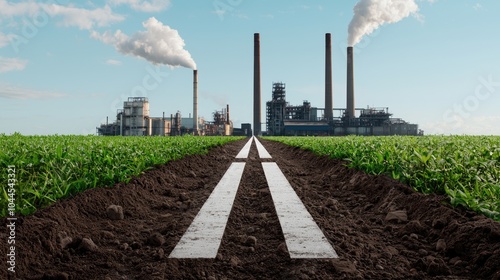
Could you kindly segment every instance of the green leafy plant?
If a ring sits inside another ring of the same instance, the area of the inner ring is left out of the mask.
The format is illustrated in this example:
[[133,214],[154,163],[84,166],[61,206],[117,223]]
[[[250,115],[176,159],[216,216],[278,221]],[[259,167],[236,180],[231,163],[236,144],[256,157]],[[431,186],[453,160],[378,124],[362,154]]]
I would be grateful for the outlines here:
[[156,165],[163,164],[192,154],[206,154],[210,148],[243,138],[241,137],[110,137],[86,136],[23,136],[19,134],[7,136],[3,133],[0,137],[0,153],[1,181],[5,185],[0,194],[0,216],[6,216],[8,200],[6,189],[7,179],[7,166],[12,165],[16,167],[16,213],[27,215],[64,197],[70,196],[88,189],[98,187],[111,186],[118,182],[128,181],[132,176],[136,176]]
[[366,137],[352,136],[341,137],[266,137],[266,139],[277,141],[293,146],[312,151],[319,155],[327,155],[333,158],[344,159],[349,167],[360,169],[370,174],[385,174],[410,186],[422,193],[430,193],[445,194],[450,197],[450,203],[455,206],[462,205],[500,222],[500,137],[496,136],[426,136],[422,137],[402,136]]

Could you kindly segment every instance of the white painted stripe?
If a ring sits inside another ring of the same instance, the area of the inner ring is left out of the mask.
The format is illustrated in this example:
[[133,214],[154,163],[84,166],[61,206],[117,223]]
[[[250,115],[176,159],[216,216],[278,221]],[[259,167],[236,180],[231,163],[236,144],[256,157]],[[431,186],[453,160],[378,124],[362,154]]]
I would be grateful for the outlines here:
[[249,153],[252,142],[252,141],[254,138],[254,136],[252,136],[249,141],[245,144],[241,151],[237,154],[236,158],[247,158]]
[[276,210],[282,229],[288,249],[291,258],[338,258],[337,254],[309,213],[276,163],[272,162],[263,162],[262,164]]
[[257,138],[258,137],[255,137],[255,141],[258,152],[260,158],[272,158],[270,154],[268,152],[260,142]]
[[222,178],[198,213],[189,227],[169,256],[169,258],[215,258],[217,254],[221,241],[234,201],[243,172],[245,166],[244,162],[231,163],[231,165]]

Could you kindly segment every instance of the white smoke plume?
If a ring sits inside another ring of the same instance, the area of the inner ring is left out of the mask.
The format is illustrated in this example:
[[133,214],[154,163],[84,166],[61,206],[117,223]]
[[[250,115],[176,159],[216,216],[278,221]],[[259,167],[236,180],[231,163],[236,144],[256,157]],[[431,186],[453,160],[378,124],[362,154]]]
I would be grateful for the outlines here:
[[100,40],[105,43],[114,46],[121,54],[130,55],[143,58],[156,65],[162,64],[174,67],[182,66],[187,68],[196,69],[196,65],[189,52],[184,49],[185,43],[179,34],[177,30],[173,29],[157,20],[153,17],[145,21],[143,25],[146,30],[134,33],[130,37],[119,30],[113,34],[106,32],[103,34],[93,31],[91,35],[94,38]]
[[354,11],[354,15],[349,25],[348,32],[348,45],[353,46],[360,42],[363,36],[371,34],[375,30],[382,25],[386,23],[395,23],[413,14],[417,15],[419,8],[415,1],[416,0],[360,0],[355,6],[353,10]]

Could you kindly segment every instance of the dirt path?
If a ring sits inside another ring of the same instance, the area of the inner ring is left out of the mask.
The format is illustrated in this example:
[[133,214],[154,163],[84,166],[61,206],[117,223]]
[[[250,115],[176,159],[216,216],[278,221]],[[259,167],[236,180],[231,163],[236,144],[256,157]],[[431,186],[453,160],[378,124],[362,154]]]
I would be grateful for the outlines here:
[[[384,176],[369,176],[361,172],[348,169],[339,161],[316,157],[310,153],[273,142],[260,140],[273,159],[260,159],[253,142],[248,159],[234,159],[247,140],[243,140],[212,150],[209,155],[189,157],[152,170],[126,184],[119,184],[111,188],[94,189],[58,203],[23,219],[17,229],[16,245],[19,252],[15,278],[10,274],[10,279],[335,279],[402,279],[500,279],[500,224],[466,211],[450,208],[442,203],[443,197],[421,195]],[[264,160],[276,162],[320,228],[339,255],[339,259],[291,259],[288,254],[283,234],[261,164]],[[239,161],[246,162],[245,169],[216,259],[171,259],[169,255],[231,163]],[[124,214],[122,220],[119,214],[108,216],[107,207],[113,204],[121,206]],[[0,248],[6,248],[6,235],[4,230],[0,235]],[[6,269],[2,269],[0,279],[6,279]]]

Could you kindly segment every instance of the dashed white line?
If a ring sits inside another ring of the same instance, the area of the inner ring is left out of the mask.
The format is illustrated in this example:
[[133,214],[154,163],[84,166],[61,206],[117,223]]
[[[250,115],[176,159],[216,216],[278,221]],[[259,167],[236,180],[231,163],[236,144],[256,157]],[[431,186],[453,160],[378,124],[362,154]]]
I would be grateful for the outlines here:
[[230,166],[201,209],[183,236],[169,256],[169,258],[215,258],[217,254],[227,222],[241,179],[245,165],[245,162],[235,162]]
[[260,158],[264,159],[268,159],[272,158],[270,154],[268,152],[256,137],[254,138],[258,152]]
[[254,138],[254,136],[252,136],[249,140],[244,146],[240,152],[236,155],[236,158],[247,158],[249,153],[252,142],[252,141]]
[[288,249],[291,258],[338,258],[337,254],[320,229],[314,221],[312,217],[303,204],[276,163],[272,162],[263,162],[262,164],[275,207]]

